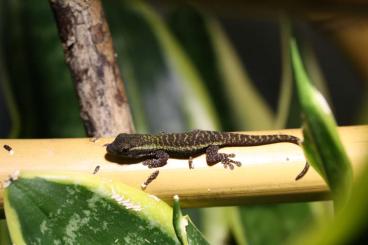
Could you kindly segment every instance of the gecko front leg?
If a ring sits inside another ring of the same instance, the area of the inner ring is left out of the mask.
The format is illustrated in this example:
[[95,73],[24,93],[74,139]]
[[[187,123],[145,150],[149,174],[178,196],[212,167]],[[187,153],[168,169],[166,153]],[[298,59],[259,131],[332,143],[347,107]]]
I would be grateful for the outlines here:
[[153,159],[148,159],[144,161],[143,160],[143,165],[147,166],[150,168],[156,168],[161,167],[167,164],[167,160],[169,159],[169,155],[167,152],[160,150],[157,151],[153,153]]
[[241,166],[241,162],[230,159],[230,158],[235,157],[235,154],[231,154],[221,153],[218,152],[219,148],[219,146],[211,145],[206,150],[206,158],[207,164],[211,166],[217,163],[221,162],[224,165],[224,169],[225,168],[229,167],[232,171],[234,168],[234,164],[239,167]]

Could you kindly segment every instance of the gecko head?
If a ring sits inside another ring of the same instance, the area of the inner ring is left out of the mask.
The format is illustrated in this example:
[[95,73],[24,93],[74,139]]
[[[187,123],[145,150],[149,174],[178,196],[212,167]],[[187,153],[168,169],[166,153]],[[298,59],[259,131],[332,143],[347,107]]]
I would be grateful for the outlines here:
[[127,134],[121,133],[123,134],[119,134],[112,143],[108,144],[106,149],[109,154],[117,156],[122,156],[127,155],[123,153],[126,153],[130,148],[129,139],[129,135]]
[[123,134],[119,134],[112,143],[108,144],[106,149],[109,154],[117,156],[128,156],[129,148],[130,150],[133,146],[134,147],[135,138],[137,137],[133,136],[135,135],[122,133]]

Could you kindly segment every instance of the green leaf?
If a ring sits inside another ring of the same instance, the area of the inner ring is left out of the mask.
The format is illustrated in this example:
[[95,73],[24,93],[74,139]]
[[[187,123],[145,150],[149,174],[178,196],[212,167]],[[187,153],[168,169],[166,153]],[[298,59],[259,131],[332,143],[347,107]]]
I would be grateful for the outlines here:
[[174,196],[173,211],[173,223],[175,232],[178,238],[182,245],[188,245],[188,238],[186,230],[186,226],[188,225],[188,219],[187,217],[183,217],[180,207],[179,198],[180,197],[176,195]]
[[195,227],[188,215],[183,216],[181,211],[179,199],[179,196],[175,195],[173,201],[173,223],[175,231],[176,234],[178,238],[182,245],[195,244],[209,244],[204,238],[201,234],[199,230]]
[[338,208],[347,200],[351,188],[352,178],[352,171],[351,164],[339,138],[334,118],[330,109],[324,97],[312,86],[303,66],[295,41],[293,39],[290,44],[293,67],[295,72],[297,88],[299,98],[303,113],[304,123],[304,128],[303,132],[304,138],[304,150],[308,160],[325,179],[331,190],[335,204]]
[[90,175],[57,173],[44,174],[28,173],[23,173],[5,189],[4,198],[4,203],[8,226],[13,243],[20,244],[72,244],[178,244],[172,223],[172,210],[167,204],[155,197],[120,183]]

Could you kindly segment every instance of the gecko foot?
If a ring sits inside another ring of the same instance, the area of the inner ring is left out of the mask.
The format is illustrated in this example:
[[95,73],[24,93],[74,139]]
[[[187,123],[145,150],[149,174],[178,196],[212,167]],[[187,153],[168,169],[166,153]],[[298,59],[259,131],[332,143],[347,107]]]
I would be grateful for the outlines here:
[[237,161],[227,158],[226,158],[220,162],[224,165],[225,170],[228,166],[230,170],[233,170],[234,169],[234,165],[238,166],[239,167],[241,166],[241,162]]
[[209,165],[213,165],[219,162],[220,162],[224,165],[224,169],[225,168],[229,167],[230,170],[233,170],[235,165],[239,167],[241,166],[241,162],[230,159],[231,158],[235,157],[235,154],[231,153],[232,154],[220,153],[218,152],[219,148],[218,146],[209,146],[206,151],[206,158],[207,162]]
[[166,165],[166,161],[164,162],[160,159],[148,159],[142,162],[143,165],[148,167],[149,168],[158,168],[163,166]]
[[145,166],[148,166],[148,168],[156,168],[161,167],[167,164],[167,159],[168,161],[169,157],[168,153],[167,153],[163,151],[157,151],[154,153],[154,157],[156,158],[144,160],[142,164]]
[[148,159],[142,162],[143,165],[148,167],[149,168],[157,168],[163,166],[159,160],[157,159]]

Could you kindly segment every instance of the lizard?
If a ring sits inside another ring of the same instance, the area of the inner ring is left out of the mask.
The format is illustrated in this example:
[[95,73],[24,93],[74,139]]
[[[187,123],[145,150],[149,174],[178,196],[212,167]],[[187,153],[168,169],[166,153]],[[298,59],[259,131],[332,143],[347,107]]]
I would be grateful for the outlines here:
[[[106,148],[108,154],[119,157],[132,158],[145,158],[143,165],[153,168],[157,168],[166,165],[170,157],[189,158],[189,168],[192,168],[192,157],[205,153],[207,165],[211,166],[221,162],[225,168],[234,169],[234,165],[241,167],[241,162],[231,159],[235,157],[235,154],[218,153],[219,149],[223,147],[240,146],[257,146],[284,142],[292,143],[302,147],[302,140],[295,136],[284,134],[258,135],[253,135],[237,133],[202,130],[194,130],[188,132],[178,133],[142,134],[132,134],[122,133],[117,136],[112,143],[108,144]],[[301,172],[296,176],[295,180],[298,180],[306,174],[309,168],[308,161]]]

